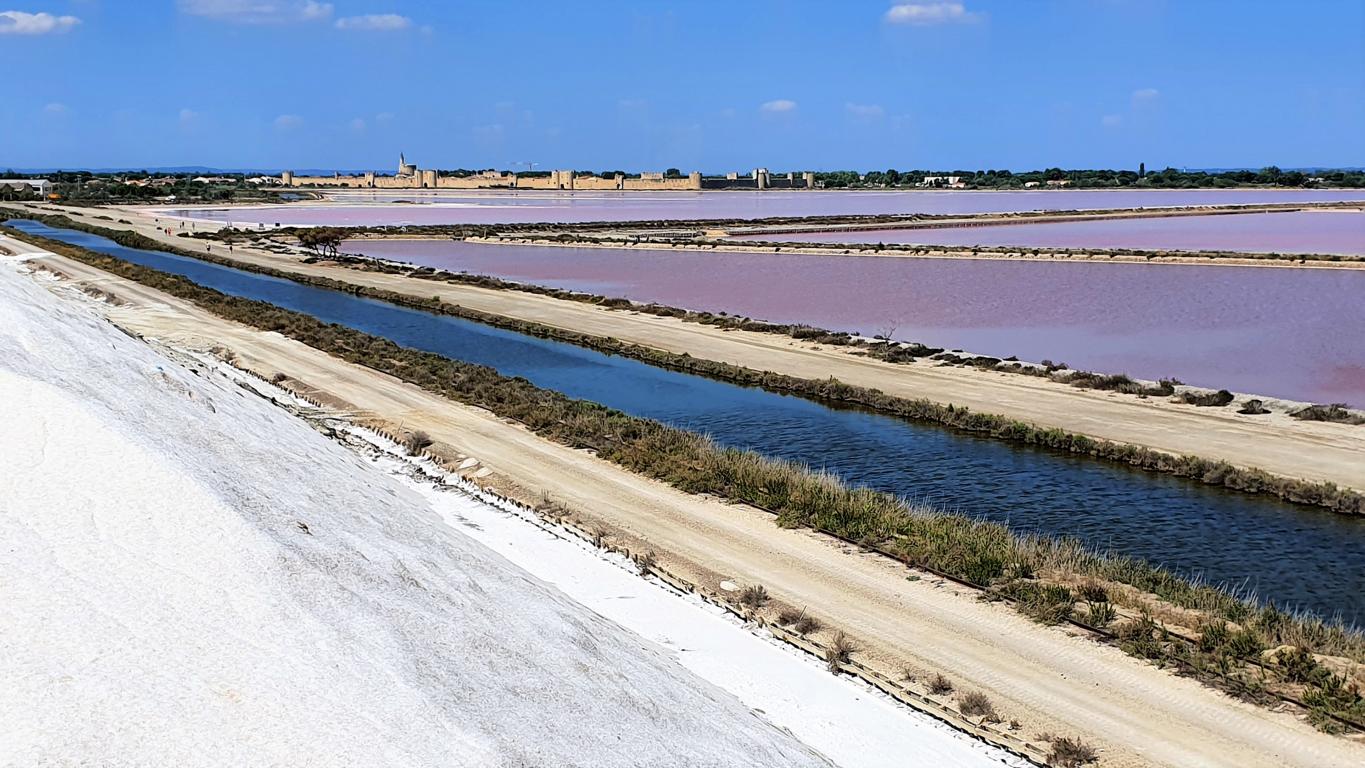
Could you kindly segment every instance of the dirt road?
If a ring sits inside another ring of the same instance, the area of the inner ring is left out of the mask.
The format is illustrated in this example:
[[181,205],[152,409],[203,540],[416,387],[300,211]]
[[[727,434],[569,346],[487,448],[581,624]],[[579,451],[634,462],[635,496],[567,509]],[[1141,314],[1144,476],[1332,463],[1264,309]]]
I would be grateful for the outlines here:
[[932,579],[910,580],[908,569],[810,532],[779,529],[766,513],[684,493],[576,450],[540,438],[482,410],[453,403],[385,375],[337,360],[287,338],[227,322],[158,292],[57,256],[36,261],[117,296],[127,303],[103,308],[113,321],[130,330],[196,349],[225,345],[237,354],[239,363],[266,376],[279,371],[342,402],[351,415],[427,431],[441,445],[474,458],[523,491],[546,490],[569,507],[655,549],[670,568],[700,583],[715,585],[720,578],[765,586],[777,599],[808,608],[829,626],[844,629],[857,639],[860,657],[896,670],[901,663],[948,674],[961,690],[987,691],[1005,719],[1018,718],[1027,733],[1049,732],[1078,735],[1102,748],[1103,765],[1232,766],[1354,766],[1365,764],[1365,746],[1319,733],[1293,717],[1238,702],[1198,684],[1151,667],[1116,650],[1030,622],[1006,607],[978,602],[973,595]]
[[[232,259],[428,298],[436,294],[446,301],[477,310],[755,369],[814,379],[833,378],[906,398],[921,398],[1103,439],[1178,454],[1189,454],[1298,479],[1327,482],[1365,492],[1365,427],[1293,420],[1281,411],[1261,416],[1242,416],[1227,408],[1209,408],[1072,387],[1036,377],[955,367],[939,367],[937,363],[891,364],[855,355],[841,347],[825,347],[772,334],[721,330],[710,326],[517,292],[446,284],[323,264],[306,264],[295,258],[239,246],[230,255]],[[137,209],[113,209],[143,234],[184,248],[187,239],[167,234]],[[102,209],[73,209],[41,206],[103,227],[129,227],[97,218]],[[214,254],[229,255],[223,245],[214,245]]]

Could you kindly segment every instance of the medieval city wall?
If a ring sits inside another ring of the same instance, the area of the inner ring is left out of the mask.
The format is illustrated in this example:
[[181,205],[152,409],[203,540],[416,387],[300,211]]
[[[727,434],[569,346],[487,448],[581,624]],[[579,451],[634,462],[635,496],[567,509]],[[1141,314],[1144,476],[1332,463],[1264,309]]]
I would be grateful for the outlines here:
[[[372,172],[361,175],[299,176],[287,171],[280,176],[283,185],[293,187],[319,187],[369,189],[499,189],[615,191],[700,190],[704,188],[740,187],[754,186],[758,183],[747,180],[731,181],[722,185],[711,179],[703,180],[700,173],[694,172],[685,177],[666,177],[657,173],[643,174],[639,177],[605,177],[576,175],[572,170],[556,170],[544,176],[518,177],[514,174],[487,172],[465,177],[442,176],[434,169],[418,169],[414,174],[381,176]],[[775,179],[773,186],[792,188],[790,181],[784,184]]]
[[487,189],[510,188],[515,186],[517,180],[514,174],[480,174],[472,176],[437,176],[435,187],[442,189]]

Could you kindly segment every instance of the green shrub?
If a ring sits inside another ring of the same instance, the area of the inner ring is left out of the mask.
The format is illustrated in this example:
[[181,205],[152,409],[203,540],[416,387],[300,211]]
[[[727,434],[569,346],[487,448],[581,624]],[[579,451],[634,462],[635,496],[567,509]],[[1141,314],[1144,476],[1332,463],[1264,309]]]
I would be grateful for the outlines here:
[[1106,601],[1088,601],[1087,610],[1084,620],[1089,625],[1103,629],[1115,620],[1117,615],[1116,608],[1110,603]]

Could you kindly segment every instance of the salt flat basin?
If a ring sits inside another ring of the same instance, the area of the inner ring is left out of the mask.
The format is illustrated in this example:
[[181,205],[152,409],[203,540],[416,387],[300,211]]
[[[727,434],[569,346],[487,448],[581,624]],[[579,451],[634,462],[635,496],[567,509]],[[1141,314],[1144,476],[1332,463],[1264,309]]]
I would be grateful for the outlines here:
[[1365,255],[1365,210],[1323,210],[1250,214],[1118,219],[1045,223],[1025,223],[993,226],[781,233],[736,236],[744,240],[823,243],[875,243],[959,246],[1017,246],[1029,248],[1096,248],[1197,251],[1202,250],[1253,252]]
[[475,244],[454,241],[391,240],[349,243],[344,250],[416,264],[685,307],[871,334],[893,333],[896,338],[991,355],[1066,362],[1073,367],[1153,378],[1173,376],[1191,384],[1303,400],[1365,405],[1365,316],[1365,270],[1156,264],[927,259],[755,252],[713,252]]
[[125,247],[98,236],[17,219],[12,226],[187,277],[206,287],[271,303],[387,338],[399,344],[494,368],[505,375],[524,377],[536,385],[710,436],[722,446],[745,449],[827,470],[847,482],[1010,525],[1014,530],[1071,536],[1093,546],[1147,559],[1215,583],[1252,591],[1264,598],[1359,624],[1365,620],[1365,518],[1215,488],[1184,479],[961,433],[880,414],[827,407],[812,401],[695,376],[551,340],[171,254]]
[[330,203],[206,208],[165,208],[166,215],[242,225],[376,225],[617,221],[685,219],[748,219],[797,216],[899,214],[962,214],[1023,211],[1315,202],[1365,201],[1365,190],[1300,190],[1248,189],[1244,190],[1098,190],[990,192],[984,191],[907,191],[621,192],[491,191],[483,192],[416,190],[325,192]]

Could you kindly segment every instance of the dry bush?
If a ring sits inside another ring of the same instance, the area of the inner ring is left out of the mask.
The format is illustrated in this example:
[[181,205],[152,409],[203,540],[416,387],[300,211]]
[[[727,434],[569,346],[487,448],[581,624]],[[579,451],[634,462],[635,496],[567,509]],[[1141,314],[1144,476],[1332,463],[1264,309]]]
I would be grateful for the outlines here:
[[768,602],[769,598],[765,588],[761,585],[752,585],[741,591],[738,600],[740,604],[750,609],[756,609],[762,606]]
[[817,619],[805,613],[805,609],[798,611],[791,609],[784,609],[778,615],[778,624],[788,626],[795,632],[801,635],[807,635],[820,629],[823,624]]
[[856,649],[851,639],[842,632],[838,632],[833,638],[825,651],[825,658],[829,671],[836,673],[840,671],[840,665],[849,661],[850,654]]
[[421,430],[417,430],[408,434],[404,439],[403,444],[409,455],[418,455],[433,443],[432,438],[425,432]]
[[1365,417],[1350,410],[1346,404],[1341,403],[1333,404],[1315,404],[1288,414],[1295,419],[1310,421],[1321,421],[1356,425],[1365,424]]
[[958,704],[960,712],[969,717],[982,717],[985,721],[1000,722],[999,716],[990,700],[982,691],[970,691],[959,697]]
[[639,575],[643,577],[648,576],[656,565],[657,560],[655,552],[651,550],[638,555],[633,559]]
[[1052,748],[1048,756],[1048,764],[1064,768],[1076,768],[1093,763],[1099,758],[1095,749],[1077,739],[1066,737],[1058,737],[1050,740]]
[[602,549],[606,548],[607,542],[610,532],[606,527],[598,525],[594,527],[591,532],[593,545],[598,549]]
[[1215,392],[1194,392],[1186,391],[1177,396],[1177,400],[1189,404],[1202,407],[1220,407],[1228,405],[1233,402],[1234,396],[1226,388]]
[[940,673],[937,673],[927,681],[927,685],[930,692],[936,695],[945,695],[952,692],[954,688],[953,683]]

